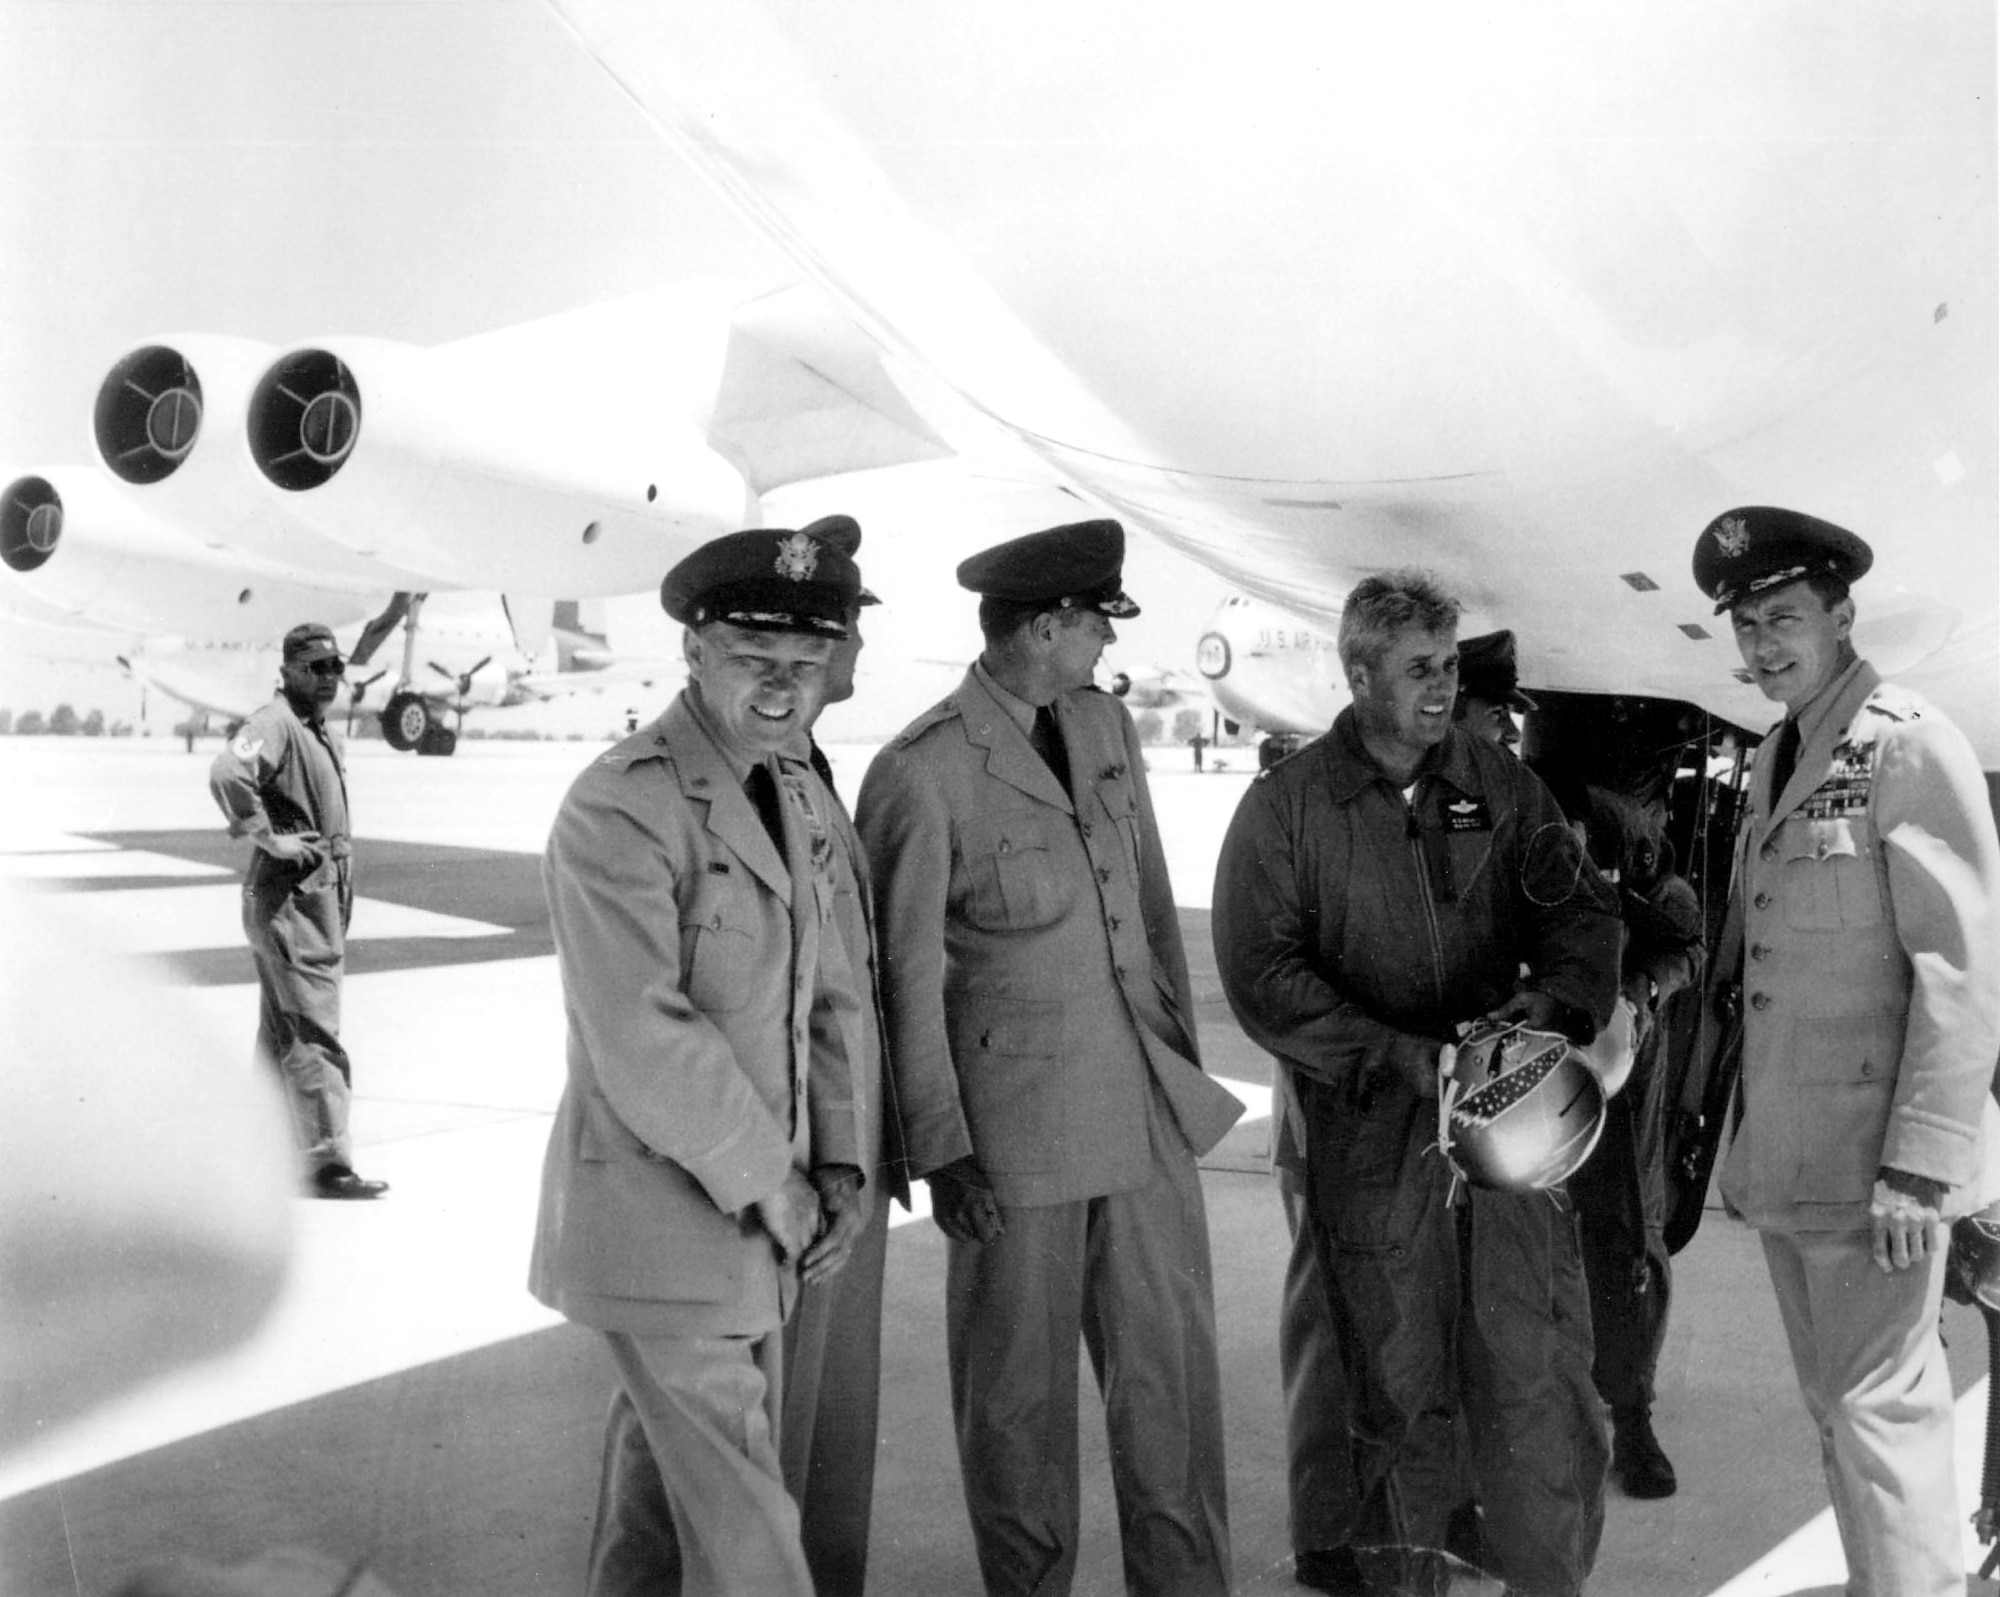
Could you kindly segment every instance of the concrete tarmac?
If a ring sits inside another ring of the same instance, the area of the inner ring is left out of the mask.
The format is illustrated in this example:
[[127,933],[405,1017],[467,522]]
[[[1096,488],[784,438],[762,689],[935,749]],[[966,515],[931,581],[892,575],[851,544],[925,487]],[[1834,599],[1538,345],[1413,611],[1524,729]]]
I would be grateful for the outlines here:
[[[291,1263],[279,1301],[249,1341],[56,1428],[0,1459],[0,1597],[109,1593],[138,1565],[175,1555],[229,1562],[296,1546],[367,1567],[399,1597],[578,1591],[611,1377],[594,1339],[541,1309],[523,1286],[541,1156],[562,1078],[562,1016],[538,873],[540,848],[563,789],[602,745],[467,742],[454,759],[422,759],[356,744],[350,770],[358,881],[342,1033],[355,1064],[357,1167],[394,1185],[379,1204],[294,1203]],[[1678,1497],[1642,1504],[1613,1493],[1593,1591],[1624,1597],[1837,1592],[1845,1580],[1816,1456],[1754,1236],[1713,1211],[1679,1259],[1655,1422],[1683,1482]],[[237,878],[246,847],[227,839],[205,790],[210,743],[0,738],[0,882],[112,948],[162,964],[201,1024],[241,1045],[214,1068],[248,1071],[257,995],[237,919]],[[1268,1171],[1269,1064],[1232,1023],[1214,974],[1206,914],[1216,848],[1255,761],[1249,751],[1213,750],[1199,775],[1183,749],[1154,750],[1152,782],[1192,957],[1206,1064],[1246,1100],[1246,1120],[1203,1165],[1215,1259],[1237,1588],[1245,1594],[1292,1592],[1275,1322],[1287,1243]],[[901,1216],[891,1238],[871,1591],[897,1597],[979,1590],[951,1435],[943,1353],[943,1239],[923,1215]],[[1075,1591],[1093,1597],[1122,1589],[1101,1420],[1084,1404],[1085,1547]],[[1960,1405],[1961,1506],[1974,1507],[1984,1409],[1985,1333],[1976,1315],[1951,1306],[1945,1324]],[[871,749],[831,749],[841,790],[854,795]],[[67,972],[66,1002],[90,997],[96,970]]]

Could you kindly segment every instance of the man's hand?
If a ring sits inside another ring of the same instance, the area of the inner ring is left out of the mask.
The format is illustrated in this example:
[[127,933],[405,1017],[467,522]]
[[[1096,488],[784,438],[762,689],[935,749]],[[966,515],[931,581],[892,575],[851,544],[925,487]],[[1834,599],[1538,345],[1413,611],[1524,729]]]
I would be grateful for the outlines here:
[[863,1199],[863,1172],[846,1164],[816,1168],[810,1176],[821,1205],[823,1224],[818,1236],[804,1254],[800,1264],[801,1281],[809,1285],[830,1279],[847,1263],[855,1243],[868,1224],[870,1207]]
[[1561,1003],[1549,994],[1534,989],[1517,993],[1504,1004],[1490,1013],[1488,1018],[1507,1024],[1521,1024],[1533,1030],[1560,1031]]
[[1004,1234],[1005,1222],[991,1187],[970,1154],[934,1172],[926,1178],[930,1187],[933,1219],[944,1232],[955,1240],[985,1244]]
[[1878,1174],[1870,1207],[1873,1260],[1885,1274],[1917,1264],[1938,1246],[1944,1185],[1935,1180],[1884,1167]]
[[1455,1058],[1455,1048],[1420,1036],[1400,1036],[1389,1044],[1389,1061],[1397,1073],[1422,1098],[1436,1100],[1440,1095],[1441,1079]]
[[781,1263],[803,1255],[820,1230],[822,1218],[819,1196],[800,1171],[791,1168],[778,1192],[757,1201],[754,1206],[761,1222],[774,1241]]
[[259,840],[259,846],[274,859],[308,870],[317,868],[323,857],[319,836],[315,830],[289,834],[269,834]]

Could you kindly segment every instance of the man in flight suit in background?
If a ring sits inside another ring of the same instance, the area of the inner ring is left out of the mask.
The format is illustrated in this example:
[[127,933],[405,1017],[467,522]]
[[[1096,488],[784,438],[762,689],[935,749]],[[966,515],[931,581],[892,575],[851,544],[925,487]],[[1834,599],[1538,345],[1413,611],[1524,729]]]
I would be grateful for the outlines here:
[[349,1125],[352,1065],[338,1037],[345,936],[352,908],[351,841],[340,738],[325,723],[325,711],[338,694],[344,663],[331,629],[307,622],[285,634],[277,696],[250,716],[211,765],[210,788],[234,836],[248,837],[256,847],[243,885],[243,922],[261,988],[256,1053],[276,1071],[285,1088],[296,1143],[304,1157],[307,1195],[327,1199],[377,1199],[388,1183],[364,1179],[353,1170]]
[[550,1136],[530,1281],[537,1298],[603,1335],[618,1373],[588,1571],[588,1592],[812,1596],[796,1507],[782,1480],[780,1330],[801,1289],[838,1271],[866,1216],[858,1195],[867,1179],[851,1070],[861,1055],[861,999],[837,929],[831,801],[801,748],[859,580],[840,551],[799,532],[765,529],[712,539],[666,575],[662,605],[683,626],[689,685],[658,720],[601,756],[573,783],[553,826],[543,870],[568,1019],[567,1081]]
[[929,1178],[934,1216],[948,1238],[947,1341],[959,1455],[984,1585],[995,1597],[1060,1597],[1070,1589],[1079,1548],[1077,1343],[1082,1336],[1104,1396],[1127,1590],[1150,1597],[1220,1597],[1230,1586],[1221,1405],[1206,1217],[1196,1161],[1241,1114],[1241,1104],[1200,1069],[1186,960],[1136,730],[1120,701],[1089,686],[1114,620],[1138,613],[1120,587],[1124,531],[1113,521],[1088,521],[1014,539],[962,562],[958,582],[979,595],[984,649],[957,689],[880,751],[865,777],[857,817],[876,885],[884,1010],[911,1171]]
[[1759,1230],[1805,1402],[1820,1432],[1823,1465],[1855,1597],[1961,1597],[1966,1588],[1955,1477],[1952,1387],[1938,1331],[1947,1221],[1991,1200],[2000,1116],[1990,1095],[2000,1038],[2000,849],[1979,763],[1965,736],[1921,696],[1887,682],[1854,651],[1851,585],[1870,569],[1873,551],[1852,532],[1790,509],[1745,506],[1718,517],[1700,534],[1692,560],[1695,582],[1731,619],[1741,656],[1762,692],[1785,709],[1781,726],[1759,749],[1739,841],[1725,946],[1744,955],[1716,976],[1744,987],[1742,1066],[1720,1187],[1727,1209]]

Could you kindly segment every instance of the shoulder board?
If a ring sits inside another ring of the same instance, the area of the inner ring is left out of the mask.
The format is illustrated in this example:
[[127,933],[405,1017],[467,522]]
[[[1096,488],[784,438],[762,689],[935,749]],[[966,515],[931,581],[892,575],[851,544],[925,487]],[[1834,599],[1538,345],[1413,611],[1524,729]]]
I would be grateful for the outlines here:
[[1264,781],[1299,759],[1305,753],[1319,744],[1322,738],[1314,737],[1304,741],[1287,753],[1279,757],[1260,769],[1254,777],[1253,782]]
[[893,748],[907,748],[935,727],[960,717],[961,713],[955,695],[949,695],[922,713],[893,738],[887,746]]
[[625,770],[651,759],[671,761],[672,755],[669,739],[656,723],[627,736],[597,758],[595,765],[620,770]]
[[1929,707],[1923,698],[1911,690],[1894,683],[1882,682],[1871,692],[1862,707],[1863,712],[1872,712],[1897,721],[1915,721],[1921,719]]

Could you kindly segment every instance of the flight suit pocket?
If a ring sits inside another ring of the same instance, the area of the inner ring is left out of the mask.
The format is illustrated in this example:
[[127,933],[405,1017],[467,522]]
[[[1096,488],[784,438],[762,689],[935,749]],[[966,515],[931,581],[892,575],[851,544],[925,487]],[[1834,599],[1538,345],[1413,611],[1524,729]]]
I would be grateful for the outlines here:
[[1308,1168],[1320,1214],[1337,1249],[1343,1253],[1400,1258],[1411,1245],[1425,1213],[1429,1183],[1406,1169],[1413,1149],[1421,1147],[1423,1133],[1414,1125],[1419,1117],[1434,1127],[1436,1109],[1406,1091],[1390,1090],[1366,1110],[1357,1107],[1348,1093],[1316,1083],[1307,1097]]
[[681,928],[684,992],[694,1007],[705,1012],[727,1012],[741,1009],[748,1000],[755,966],[757,907],[734,887],[717,886],[705,880],[692,905],[682,913]]
[[1043,818],[1023,811],[973,819],[962,829],[961,846],[969,887],[967,920],[979,929],[996,931],[1027,930],[1051,924],[1064,917],[1073,905],[1076,885],[1059,871]]
[[1031,1173],[1063,1168],[1067,1130],[1062,1053],[1064,1032],[1063,1005],[1000,995],[988,1003],[968,1004],[953,1021],[952,1049],[965,1110],[980,1164],[996,1172]]
[[1815,819],[1796,815],[1784,821],[1780,847],[1783,863],[1782,888],[1787,925],[1804,930],[1833,930],[1877,926],[1882,922],[1881,888],[1871,854],[1860,835],[1862,823],[1845,816]]
[[1792,1110],[1798,1119],[1800,1162],[1796,1191],[1800,1203],[1864,1203],[1871,1196],[1897,1079],[1905,1022],[1901,1014],[1871,1014],[1817,1018],[1801,1022],[1796,1033],[1795,1071],[1799,1087]]

